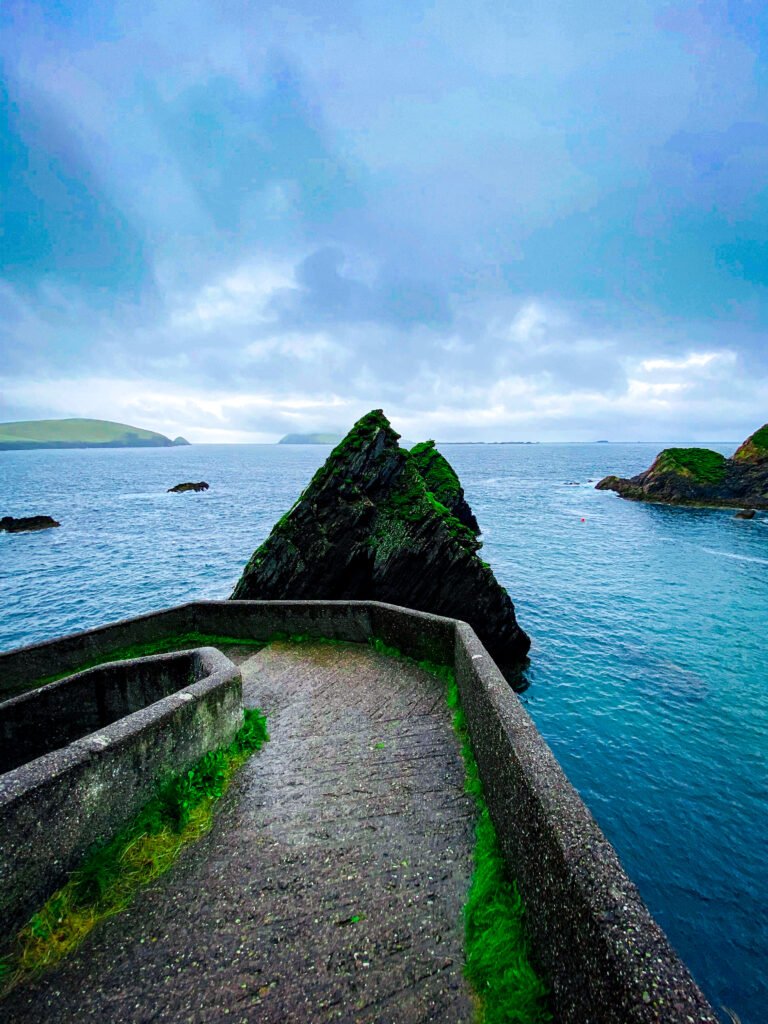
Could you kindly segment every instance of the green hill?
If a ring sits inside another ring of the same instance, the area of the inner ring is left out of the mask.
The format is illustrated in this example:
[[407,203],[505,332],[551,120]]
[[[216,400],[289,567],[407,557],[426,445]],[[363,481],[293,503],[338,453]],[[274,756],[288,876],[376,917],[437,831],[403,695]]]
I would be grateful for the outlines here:
[[27,450],[43,448],[94,448],[117,447],[165,447],[189,444],[186,440],[180,437],[173,440],[159,433],[128,425],[104,420],[74,418],[70,419],[36,420],[0,423],[0,450]]

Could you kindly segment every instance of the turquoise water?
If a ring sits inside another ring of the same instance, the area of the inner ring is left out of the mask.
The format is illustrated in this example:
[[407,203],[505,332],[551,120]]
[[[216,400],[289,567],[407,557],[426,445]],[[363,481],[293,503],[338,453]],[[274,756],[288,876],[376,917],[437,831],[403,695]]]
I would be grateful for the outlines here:
[[[626,476],[645,468],[662,445],[446,446],[484,531],[484,555],[514,598],[521,623],[532,636],[530,687],[522,698],[565,769],[610,838],[653,913],[717,1009],[727,1006],[746,1024],[762,1024],[768,1002],[768,926],[765,854],[768,849],[768,651],[768,517],[750,522],[735,520],[731,511],[678,509],[629,503],[588,483],[612,471]],[[172,449],[0,453],[0,515],[49,514],[62,521],[61,529],[26,535],[0,535],[0,650],[195,598],[227,598],[248,556],[298,494],[327,453],[328,448],[268,446],[194,446]],[[180,481],[201,479],[212,485],[205,494],[168,495],[165,489]]]

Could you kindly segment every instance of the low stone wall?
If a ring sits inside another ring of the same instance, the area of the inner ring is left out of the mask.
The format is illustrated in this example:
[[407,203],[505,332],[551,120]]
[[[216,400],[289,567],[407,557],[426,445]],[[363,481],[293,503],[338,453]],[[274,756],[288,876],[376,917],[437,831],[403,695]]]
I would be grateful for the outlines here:
[[[169,623],[178,622],[177,629],[266,640],[276,632],[359,641],[375,636],[412,657],[451,664],[454,668],[489,808],[512,876],[516,878],[526,905],[533,957],[551,988],[555,1019],[565,1024],[717,1024],[718,1019],[642,901],[611,847],[564,773],[519,700],[468,624],[375,602],[200,602],[157,615],[159,635],[170,635]],[[135,642],[134,635],[153,640],[150,615],[84,634],[0,656],[0,679],[29,680],[43,662],[50,673],[57,671],[56,647],[62,643],[70,667],[76,650],[105,653],[117,646]]]
[[68,671],[75,672],[113,651],[139,644],[151,642],[193,631],[192,604],[141,616],[0,654],[0,701],[23,692],[47,677],[52,677]]
[[200,652],[191,650],[161,656],[108,663],[25,693],[0,704],[0,775],[98,730],[196,682],[204,674]]
[[[154,792],[159,779],[184,769],[207,751],[231,741],[242,720],[242,688],[239,670],[215,648],[202,648],[181,658],[186,668],[183,688],[128,716],[0,776],[0,933],[12,935],[64,880],[92,845],[108,838],[129,822]],[[146,678],[154,663],[159,674],[169,674],[167,663],[179,655],[164,655],[145,660],[138,673]],[[113,670],[123,678],[136,667],[127,662],[97,670],[109,677]]]

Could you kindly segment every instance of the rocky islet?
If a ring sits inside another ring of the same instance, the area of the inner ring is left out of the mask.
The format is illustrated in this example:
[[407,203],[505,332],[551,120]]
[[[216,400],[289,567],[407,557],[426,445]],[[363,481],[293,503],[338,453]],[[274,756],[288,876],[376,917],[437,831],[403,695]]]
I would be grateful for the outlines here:
[[[685,505],[736,507],[746,509],[768,509],[768,423],[747,438],[730,458],[705,448],[667,448],[659,454],[650,468],[632,478],[622,478],[612,475],[603,478],[595,487],[600,490],[612,490],[629,500]],[[745,515],[739,518],[752,518]]]

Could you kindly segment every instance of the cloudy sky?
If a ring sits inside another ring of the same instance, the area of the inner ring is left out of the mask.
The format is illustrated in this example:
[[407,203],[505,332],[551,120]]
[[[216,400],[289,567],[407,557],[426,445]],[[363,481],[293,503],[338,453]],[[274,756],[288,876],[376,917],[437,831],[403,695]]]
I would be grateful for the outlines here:
[[115,419],[200,441],[269,441],[293,430],[344,429],[369,408],[382,407],[405,436],[445,439],[558,439],[737,440],[768,419],[768,9],[764,0],[547,0],[432,0],[284,0],[280,4],[234,0],[2,0],[0,7],[0,420],[73,415]]

